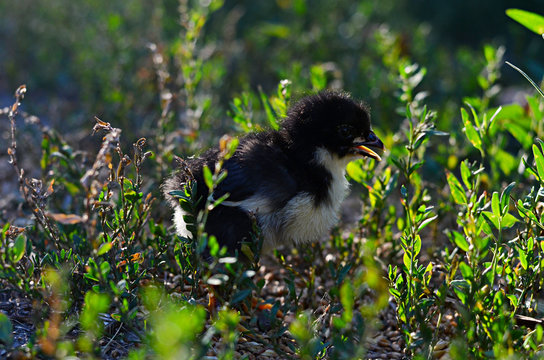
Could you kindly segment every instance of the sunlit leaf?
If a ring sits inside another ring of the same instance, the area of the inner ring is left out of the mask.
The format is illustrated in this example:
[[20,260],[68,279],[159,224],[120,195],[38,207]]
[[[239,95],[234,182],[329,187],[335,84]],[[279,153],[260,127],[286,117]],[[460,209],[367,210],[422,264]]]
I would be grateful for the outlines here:
[[536,144],[533,144],[533,147],[532,147],[536,165],[538,173],[540,179],[544,181],[544,156],[539,148]]
[[411,259],[408,253],[406,251],[403,256],[403,262],[407,270],[408,269],[411,267],[411,263],[412,263]]
[[16,263],[20,261],[24,255],[25,254],[26,244],[26,237],[23,235],[19,235],[16,239],[14,243],[13,250],[13,262]]
[[359,161],[355,161],[349,163],[346,168],[346,172],[350,178],[360,184],[364,183],[365,175],[364,171],[363,170]]
[[318,91],[322,90],[326,87],[327,83],[326,73],[324,67],[320,65],[315,65],[310,68],[310,80],[314,91]]
[[505,188],[501,194],[500,200],[501,214],[501,215],[505,215],[508,211],[510,199],[510,194],[513,189],[514,188],[516,183],[512,182]]
[[465,252],[469,250],[470,245],[466,239],[464,235],[456,231],[451,231],[450,234],[451,234],[450,239],[451,237],[456,246],[458,246],[461,250],[465,251]]
[[459,269],[464,279],[468,280],[472,280],[474,276],[473,273],[473,272],[469,265],[468,266],[465,262],[461,261],[459,264]]
[[492,200],[491,202],[493,215],[497,217],[500,217],[501,213],[500,208],[499,197],[498,192],[493,192],[492,196]]
[[423,221],[419,226],[417,230],[419,232],[438,217],[438,215],[433,216]]
[[540,35],[544,35],[544,17],[538,14],[524,10],[511,8],[506,10],[506,14],[511,18],[519,23],[528,29]]
[[511,122],[507,122],[503,125],[517,141],[526,149],[530,147],[532,143],[532,137],[530,132],[524,129],[520,126],[517,124]]
[[85,273],[83,276],[88,279],[96,282],[99,282],[99,279],[93,275],[89,273]]
[[447,172],[446,174],[452,197],[457,204],[466,204],[467,200],[464,189],[456,177],[451,172]]
[[482,151],[482,141],[480,137],[480,135],[474,127],[469,118],[469,114],[467,113],[465,109],[462,108],[461,110],[463,122],[464,124],[465,133],[468,139],[472,144],[474,147],[481,151]]
[[531,220],[538,226],[542,229],[544,230],[544,227],[540,222],[536,216],[530,209],[526,209],[523,205],[523,204],[522,200],[518,200],[517,207],[520,216],[529,218]]
[[209,190],[212,190],[213,188],[213,176],[211,171],[207,165],[204,165],[203,168],[203,175],[205,183]]
[[519,248],[518,247],[518,252],[520,263],[523,268],[523,269],[527,270],[528,266],[527,255],[523,249]]
[[351,322],[353,317],[354,295],[353,287],[349,281],[345,281],[340,290],[340,298],[342,305],[344,309],[344,313],[342,315],[343,320],[347,323]]
[[500,168],[504,173],[504,174],[508,176],[509,175],[514,171],[516,171],[519,164],[519,158],[514,157],[513,155],[508,152],[501,149],[497,149],[497,153],[496,155],[500,160],[498,164]]
[[501,221],[501,224],[502,228],[508,228],[512,227],[515,223],[519,221],[517,218],[512,215],[508,213],[506,214],[505,214]]
[[268,98],[264,92],[260,88],[259,90],[259,94],[261,101],[262,105],[263,105],[268,122],[272,129],[277,130],[279,129],[279,124],[277,119],[277,115],[276,115]]
[[498,216],[497,216],[492,213],[488,211],[483,211],[482,214],[483,217],[486,222],[491,226],[495,227],[496,229],[500,229],[500,226]]
[[518,298],[513,294],[507,294],[506,296],[510,301],[510,302],[513,307],[517,307],[519,302]]
[[110,250],[111,250],[112,246],[113,246],[112,242],[106,242],[102,244],[101,244],[97,252],[97,256],[98,256],[102,255],[106,253]]
[[463,182],[467,188],[467,189],[471,189],[472,188],[472,184],[470,180],[471,176],[471,173],[468,167],[467,162],[468,161],[463,161],[460,166],[461,177],[462,177]]
[[543,111],[541,109],[541,102],[542,98],[538,96],[534,95],[535,96],[529,96],[526,98],[531,111],[534,118],[537,119],[542,118],[544,115]]
[[414,242],[413,253],[413,257],[415,257],[420,253],[421,247],[421,237],[418,235],[417,234]]

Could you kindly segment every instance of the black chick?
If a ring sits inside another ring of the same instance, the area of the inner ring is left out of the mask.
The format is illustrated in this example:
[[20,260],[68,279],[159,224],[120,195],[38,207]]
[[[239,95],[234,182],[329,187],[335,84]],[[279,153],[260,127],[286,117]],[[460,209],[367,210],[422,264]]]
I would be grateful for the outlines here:
[[[206,233],[215,236],[221,246],[226,246],[232,252],[240,248],[241,241],[250,241],[254,217],[263,235],[263,250],[269,250],[280,244],[298,243],[317,240],[331,229],[337,222],[340,206],[348,191],[348,183],[345,177],[345,167],[351,161],[365,156],[379,160],[384,148],[383,144],[371,129],[370,116],[367,108],[344,93],[326,91],[302,99],[290,108],[278,131],[272,130],[249,134],[239,139],[239,145],[233,156],[224,163],[223,169],[227,169],[227,178],[214,190],[213,199],[229,193],[227,200],[210,212],[205,228]],[[174,210],[174,222],[179,236],[189,236],[183,218],[184,214],[177,199],[169,194],[175,190],[181,190],[187,177],[183,172],[177,172],[166,180],[163,186],[163,193]],[[202,172],[205,163],[213,171],[220,152],[215,146],[198,157],[187,160],[187,164],[197,183],[197,195],[205,200],[208,196],[208,190],[204,182]]]

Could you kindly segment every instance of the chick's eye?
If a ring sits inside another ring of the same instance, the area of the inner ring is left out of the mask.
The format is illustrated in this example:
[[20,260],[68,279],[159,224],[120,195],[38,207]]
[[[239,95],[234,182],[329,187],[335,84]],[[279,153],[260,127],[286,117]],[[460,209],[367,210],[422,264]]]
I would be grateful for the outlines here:
[[343,137],[346,138],[352,137],[353,130],[351,126],[347,125],[342,125],[338,127],[338,134]]
[[370,133],[367,137],[367,140],[372,142],[377,140],[377,138],[375,134],[374,133]]

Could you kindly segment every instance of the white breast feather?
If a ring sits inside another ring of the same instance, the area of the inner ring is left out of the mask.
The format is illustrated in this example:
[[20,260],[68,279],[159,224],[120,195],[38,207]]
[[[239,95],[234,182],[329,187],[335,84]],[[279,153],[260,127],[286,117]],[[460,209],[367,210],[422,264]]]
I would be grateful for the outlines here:
[[[255,214],[261,227],[264,238],[263,247],[265,251],[280,243],[290,242],[297,243],[317,240],[324,235],[337,223],[339,210],[342,202],[346,196],[349,188],[349,184],[345,177],[345,167],[355,158],[339,158],[325,149],[321,148],[316,151],[315,161],[323,166],[331,173],[332,177],[329,189],[329,198],[316,207],[313,196],[305,192],[299,193],[290,200],[282,210],[274,212],[269,198],[253,196],[245,200],[236,202],[226,201],[222,205],[239,207]],[[190,236],[183,219],[184,211],[179,207],[175,208],[174,221],[178,236]]]
[[176,234],[182,237],[186,237],[190,238],[192,237],[191,232],[187,230],[185,220],[184,222],[183,216],[187,214],[184,212],[180,206],[176,206],[174,212],[173,222],[174,222],[176,229]]
[[319,149],[316,153],[316,162],[322,165],[331,173],[332,177],[329,189],[329,198],[316,207],[314,199],[310,194],[304,192],[297,195],[289,201],[279,213],[257,214],[265,238],[263,245],[264,249],[273,248],[275,244],[286,242],[298,243],[308,241],[314,241],[325,235],[338,221],[338,215],[341,204],[348,192],[349,184],[345,177],[345,168],[352,159],[340,158],[323,149]]

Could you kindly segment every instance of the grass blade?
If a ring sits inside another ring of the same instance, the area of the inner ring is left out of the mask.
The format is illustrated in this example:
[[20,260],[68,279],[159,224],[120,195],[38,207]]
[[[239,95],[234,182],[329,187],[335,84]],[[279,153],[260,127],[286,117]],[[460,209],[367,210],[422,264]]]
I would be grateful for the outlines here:
[[516,70],[526,78],[539,93],[542,97],[544,97],[544,93],[540,87],[523,71],[519,68],[507,61],[506,60],[506,64],[507,64]]

